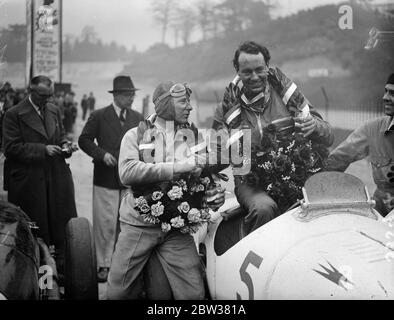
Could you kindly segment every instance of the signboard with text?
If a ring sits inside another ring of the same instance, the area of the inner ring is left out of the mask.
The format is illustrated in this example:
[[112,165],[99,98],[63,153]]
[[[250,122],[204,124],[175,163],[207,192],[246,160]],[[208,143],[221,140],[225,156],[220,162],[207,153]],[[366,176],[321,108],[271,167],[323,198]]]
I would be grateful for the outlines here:
[[62,19],[61,21],[62,0],[28,0],[27,3],[27,51],[26,78],[27,82],[32,77],[39,75],[43,75],[48,76],[53,82],[61,82],[61,68],[62,60],[61,52],[62,48],[61,39],[61,27]]

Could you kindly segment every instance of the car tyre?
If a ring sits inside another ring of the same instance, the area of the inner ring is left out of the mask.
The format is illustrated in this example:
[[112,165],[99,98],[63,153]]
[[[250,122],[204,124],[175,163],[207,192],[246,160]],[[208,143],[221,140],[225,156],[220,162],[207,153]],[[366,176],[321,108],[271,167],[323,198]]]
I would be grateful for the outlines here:
[[65,261],[65,298],[71,300],[98,300],[98,295],[97,270],[96,254],[93,236],[92,227],[88,220],[85,218],[72,218],[68,223],[66,227]]

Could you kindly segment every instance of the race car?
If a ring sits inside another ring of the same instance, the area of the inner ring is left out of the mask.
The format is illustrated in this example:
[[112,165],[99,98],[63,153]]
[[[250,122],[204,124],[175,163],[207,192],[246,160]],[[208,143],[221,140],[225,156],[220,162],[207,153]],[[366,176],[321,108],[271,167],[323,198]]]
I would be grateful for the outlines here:
[[66,226],[65,263],[64,284],[60,282],[55,258],[51,248],[46,245],[43,240],[37,237],[37,227],[20,208],[8,202],[0,201],[0,300],[56,300],[64,298],[72,300],[93,300],[98,299],[98,293],[95,249],[92,234],[92,228],[87,218],[72,218]]
[[205,246],[206,256],[206,277],[211,299],[378,299],[394,299],[394,242],[389,240],[394,240],[394,211],[384,219],[373,207],[374,203],[361,180],[351,175],[337,172],[322,172],[311,177],[306,183],[303,189],[304,198],[297,207],[285,213],[244,237],[242,231],[243,212],[234,198],[226,202],[221,211],[214,216],[206,231],[195,237]]
[[[296,207],[286,212],[248,235],[243,233],[243,219],[245,215],[235,198],[229,198],[218,212],[212,213],[211,222],[194,235],[205,270],[205,275],[207,298],[223,300],[242,299],[394,299],[394,229],[394,211],[384,218],[374,209],[374,203],[361,180],[351,175],[337,172],[322,172],[311,177],[305,184],[303,191],[304,197]],[[36,270],[49,265],[56,275],[56,268],[47,247],[31,234],[27,216],[11,216],[0,207],[0,298],[14,299],[59,298],[58,286],[53,287],[51,291],[41,289],[42,275]],[[96,269],[91,227],[86,219],[77,218],[71,220],[67,228],[65,297],[71,299],[97,299]],[[153,254],[144,273],[146,297],[150,299],[172,299],[170,286],[159,261]]]
[[[273,299],[277,300],[292,299],[312,300],[341,299],[394,299],[394,210],[385,219],[373,208],[375,203],[370,197],[367,189],[361,180],[351,175],[337,172],[321,172],[308,179],[303,189],[304,198],[297,206],[247,235],[243,233],[243,219],[245,215],[235,198],[228,199],[218,212],[212,214],[211,223],[194,235],[205,269],[205,278],[208,298],[223,300],[258,300]],[[148,264],[145,276],[148,298],[153,299],[171,299],[171,290],[158,261],[151,260]]]

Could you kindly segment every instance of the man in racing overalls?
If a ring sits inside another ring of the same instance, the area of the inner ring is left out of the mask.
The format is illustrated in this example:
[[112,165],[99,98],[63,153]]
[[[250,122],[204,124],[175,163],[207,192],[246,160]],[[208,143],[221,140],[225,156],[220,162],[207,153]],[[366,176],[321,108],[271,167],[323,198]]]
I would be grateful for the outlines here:
[[374,181],[377,187],[373,197],[376,202],[376,209],[381,215],[386,216],[390,211],[394,209],[394,122],[393,118],[394,114],[394,73],[389,77],[385,86],[385,93],[383,97],[385,116],[368,121],[353,132],[330,154],[327,160],[326,170],[337,171],[345,171],[351,163],[368,157],[371,164]]
[[[141,297],[142,289],[141,274],[151,255],[156,255],[162,267],[170,285],[174,299],[179,300],[196,300],[205,298],[200,261],[193,238],[190,234],[180,232],[172,229],[167,232],[161,229],[160,225],[147,222],[135,208],[136,204],[136,196],[141,189],[153,190],[152,185],[169,181],[177,180],[181,174],[190,173],[194,175],[199,175],[206,161],[199,161],[199,156],[205,157],[206,146],[182,135],[187,132],[197,134],[197,129],[188,120],[192,107],[190,103],[191,90],[185,85],[166,81],[158,86],[153,95],[156,114],[141,122],[139,126],[128,131],[122,140],[119,158],[119,173],[121,182],[129,188],[122,199],[120,209],[120,232],[108,278],[108,299],[137,299]],[[224,203],[224,190],[218,192],[216,200],[210,208],[217,209]]]
[[[235,52],[233,63],[237,76],[225,90],[222,105],[218,106],[215,113],[213,124],[213,130],[222,131],[221,137],[225,136],[226,143],[220,142],[212,144],[216,147],[220,163],[232,163],[231,145],[239,142],[240,135],[237,129],[241,130],[248,129],[250,133],[250,138],[249,142],[251,151],[262,144],[263,129],[276,120],[292,117],[297,121],[295,125],[305,136],[320,142],[328,146],[332,144],[333,137],[330,125],[315,111],[307,100],[298,89],[295,83],[290,80],[277,68],[269,68],[270,54],[268,49],[252,41],[248,41],[241,44]],[[276,217],[280,214],[277,203],[262,189],[243,178],[248,174],[233,166],[233,170],[235,186],[235,193],[238,201],[247,213],[244,222],[244,235],[249,233]],[[223,159],[223,155],[230,155],[230,159]],[[223,148],[228,148],[229,152],[222,152]]]

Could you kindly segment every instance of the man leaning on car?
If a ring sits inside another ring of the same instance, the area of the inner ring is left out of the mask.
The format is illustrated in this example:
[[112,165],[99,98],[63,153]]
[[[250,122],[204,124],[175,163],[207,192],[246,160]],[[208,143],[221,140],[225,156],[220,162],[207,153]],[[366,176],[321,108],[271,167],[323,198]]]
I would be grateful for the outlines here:
[[373,197],[376,202],[376,209],[382,216],[386,216],[390,211],[394,209],[394,115],[394,73],[389,76],[385,88],[385,92],[383,97],[383,101],[385,116],[368,121],[353,132],[336,149],[332,151],[327,160],[326,170],[333,171],[345,171],[351,163],[368,157],[371,164],[374,181],[377,187]]

